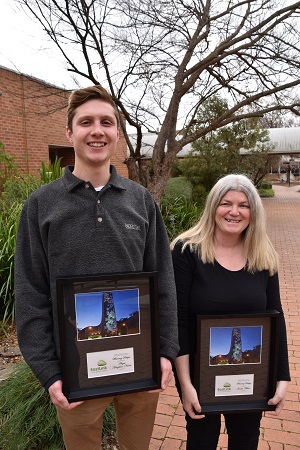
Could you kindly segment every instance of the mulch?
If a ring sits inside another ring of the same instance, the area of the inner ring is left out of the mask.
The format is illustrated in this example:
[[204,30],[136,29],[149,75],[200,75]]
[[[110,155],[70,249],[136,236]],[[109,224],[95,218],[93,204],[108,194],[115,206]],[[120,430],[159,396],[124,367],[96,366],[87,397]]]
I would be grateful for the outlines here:
[[21,356],[18,344],[16,329],[15,325],[7,325],[4,330],[0,326],[0,371],[4,369],[11,364],[24,360],[22,356]]

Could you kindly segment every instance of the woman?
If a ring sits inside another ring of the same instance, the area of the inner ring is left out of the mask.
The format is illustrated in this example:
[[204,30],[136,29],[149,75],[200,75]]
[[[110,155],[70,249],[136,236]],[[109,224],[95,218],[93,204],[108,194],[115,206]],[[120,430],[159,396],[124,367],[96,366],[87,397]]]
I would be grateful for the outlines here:
[[[278,275],[278,259],[277,254],[266,233],[266,221],[263,205],[255,187],[245,175],[227,175],[218,181],[209,193],[203,214],[199,222],[192,228],[178,236],[171,244],[177,292],[180,352],[176,360],[176,368],[175,373],[176,383],[186,415],[187,441],[187,450],[213,450],[217,448],[221,423],[220,414],[201,415],[201,407],[193,382],[196,347],[196,319],[199,314],[241,313],[253,311],[276,310],[280,311],[280,332],[278,380],[275,396],[267,402],[277,407],[271,414],[278,414],[282,409],[290,377],[289,372],[285,322],[280,299]],[[228,450],[256,450],[258,445],[261,412],[247,412],[242,414],[238,413],[224,414],[228,437]]]

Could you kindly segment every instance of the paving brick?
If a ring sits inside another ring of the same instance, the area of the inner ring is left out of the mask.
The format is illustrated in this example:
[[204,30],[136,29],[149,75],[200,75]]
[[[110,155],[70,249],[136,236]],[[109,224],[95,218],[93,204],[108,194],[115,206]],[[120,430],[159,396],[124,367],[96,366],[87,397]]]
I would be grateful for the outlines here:
[[159,398],[160,403],[167,404],[174,406],[174,405],[178,405],[179,401],[178,395],[177,397],[170,395],[168,395],[160,394],[160,400]]
[[280,415],[280,418],[284,420],[289,420],[298,422],[300,425],[300,413],[297,411],[290,410],[292,411],[287,410],[284,408]]
[[154,425],[152,436],[154,438],[159,439],[163,439],[165,437],[168,430],[168,427],[164,427],[159,425]]
[[282,430],[288,432],[293,432],[299,434],[300,436],[300,426],[299,422],[285,421],[284,421]]
[[162,441],[163,440],[151,438],[151,440],[149,446],[149,450],[159,450],[161,449]]
[[269,446],[268,442],[261,440],[259,442],[258,449],[261,450],[270,450],[270,446]]
[[182,440],[186,440],[186,429],[182,427],[176,426],[171,425],[168,430],[167,433],[167,437],[172,438],[180,439]]
[[181,440],[171,439],[166,438],[163,443],[161,447],[161,450],[178,450],[182,448],[182,442]]
[[290,383],[289,390],[289,392],[298,392],[296,393],[300,394],[300,385],[297,385],[293,383]]
[[285,404],[285,408],[289,410],[296,411],[294,412],[298,412],[300,411],[300,407],[299,398],[297,395],[297,399],[294,400],[296,401],[286,401]]
[[172,420],[172,416],[163,414],[158,414],[157,412],[155,419],[155,424],[158,425],[167,427],[171,425]]
[[286,448],[287,447],[280,443],[273,443],[275,442],[270,443],[266,441],[261,440],[259,441],[258,450],[285,450]]
[[[169,395],[171,395],[178,399],[178,393],[176,387],[172,386],[169,385],[167,389],[164,392],[164,394]],[[160,395],[162,395],[161,393]]]
[[172,425],[181,426],[185,428],[186,424],[186,421],[184,416],[180,415],[176,415],[178,414],[174,415],[173,419],[172,420]]
[[287,393],[286,398],[287,401],[299,401],[299,393],[289,390]]
[[158,404],[157,411],[159,413],[173,416],[175,412],[174,406],[173,408],[172,406],[165,404],[163,404],[159,402]]
[[292,445],[292,444],[296,445],[300,445],[300,434],[297,434],[289,432],[275,430],[265,429],[264,438],[264,440],[272,442],[276,442],[284,444],[288,444]]
[[176,415],[181,415],[185,416],[185,412],[184,411],[181,403],[179,403],[176,409]]
[[282,427],[282,422],[283,422],[281,418],[276,416],[275,418],[267,416],[265,417],[263,417],[261,423],[261,428],[263,429],[268,428],[273,429],[282,430],[283,426]]

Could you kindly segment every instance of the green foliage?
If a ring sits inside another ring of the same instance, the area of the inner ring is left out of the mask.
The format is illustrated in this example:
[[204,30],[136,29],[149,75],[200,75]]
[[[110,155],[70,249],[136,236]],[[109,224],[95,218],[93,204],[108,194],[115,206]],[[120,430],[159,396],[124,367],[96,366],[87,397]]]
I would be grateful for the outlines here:
[[259,183],[259,188],[263,189],[267,189],[268,190],[272,189],[272,184],[270,180],[264,179]]
[[194,203],[190,201],[183,197],[178,197],[172,203],[162,202],[161,207],[161,211],[167,231],[168,235],[170,241],[174,239],[177,235],[193,226],[199,219],[201,211],[199,207]]
[[30,174],[27,174],[22,176],[18,175],[14,175],[8,178],[3,185],[3,189],[0,200],[0,213],[8,207],[17,203],[23,204],[27,198],[30,194],[32,192],[40,186],[40,183],[37,178]]
[[12,204],[19,203],[23,204],[30,194],[39,187],[62,176],[63,170],[60,166],[61,158],[55,160],[54,164],[50,163],[47,167],[43,161],[40,171],[40,179],[39,179],[31,174],[20,174],[17,170],[8,177],[3,184],[3,189],[0,201],[0,211]]
[[47,167],[43,161],[42,163],[42,167],[40,171],[41,177],[41,185],[47,184],[48,183],[56,179],[61,177],[63,173],[63,169],[60,165],[61,161],[62,158],[56,158],[54,163],[50,163]]
[[178,176],[168,180],[166,188],[161,200],[161,211],[167,231],[170,240],[174,239],[177,235],[191,227],[198,221],[201,211],[200,204],[194,200],[194,193],[191,182],[184,177]]
[[206,191],[204,186],[200,184],[198,184],[193,187],[193,201],[198,205],[201,207],[203,207],[204,206],[207,195],[207,191]]
[[275,193],[273,189],[268,189],[260,188],[259,187],[258,192],[261,198],[262,197],[266,197],[264,198],[270,197],[274,197]]
[[8,321],[14,321],[14,254],[16,241],[17,227],[22,205],[19,203],[15,203],[2,210],[0,216],[0,307],[3,314],[2,323],[3,328]]
[[257,148],[250,153],[242,157],[240,166],[241,172],[246,174],[253,181],[254,185],[258,187],[263,179],[269,171],[270,167],[278,165],[279,160],[281,156],[269,154],[270,146],[265,144],[257,143]]
[[208,100],[204,102],[198,110],[197,119],[197,123],[195,128],[209,127],[215,120],[223,114],[227,112],[228,108],[228,104],[226,100],[217,95],[213,95],[208,98]]
[[17,229],[20,213],[23,205],[28,196],[38,187],[56,179],[62,175],[63,170],[60,166],[61,159],[56,159],[54,163],[47,166],[43,162],[40,173],[41,177],[39,179],[30,174],[20,174],[17,167],[12,157],[2,152],[0,158],[2,189],[0,200],[0,298],[0,311],[2,318],[1,325],[3,329],[9,321],[14,321],[14,294],[13,289],[14,257]]
[[174,178],[170,178],[167,183],[164,193],[161,200],[162,203],[170,203],[174,201],[178,198],[184,198],[189,201],[192,200],[192,186],[191,182],[184,177],[179,177]]
[[[10,155],[4,151],[0,151],[0,158],[1,176],[4,175],[7,177],[14,173],[16,173],[18,169],[18,165],[15,162],[13,156]],[[0,142],[0,150],[4,150],[5,148],[4,144]]]
[[[193,202],[200,207],[204,205],[207,195],[206,189],[201,183],[201,179],[197,170],[193,170],[195,169],[193,165],[194,158],[192,158],[190,162],[188,157],[178,163],[176,171],[177,175],[169,179],[167,183],[166,189],[161,201],[163,204],[166,200],[169,204],[170,203],[177,198],[182,197],[186,198],[188,200]],[[183,171],[187,176],[181,176]]]
[[22,362],[16,364],[15,372],[5,381],[0,384],[0,423],[1,427],[0,448],[14,450],[40,449],[44,448],[48,450],[56,450],[64,448],[61,431],[57,421],[55,408],[45,391],[26,364]]
[[18,171],[18,167],[16,163],[14,162],[14,158],[10,155],[4,151],[1,151],[5,149],[5,148],[4,144],[0,142],[0,189],[2,189],[2,187],[6,180],[10,177],[15,175]]
[[[251,118],[233,122],[229,125],[214,131],[199,139],[193,143],[193,149],[188,158],[183,161],[180,166],[183,175],[191,182],[194,187],[200,185],[204,186],[205,190],[208,192],[219,178],[227,174],[234,173],[243,173],[249,176],[253,181],[256,186],[269,170],[269,168],[274,162],[274,156],[269,156],[270,144],[267,130],[260,129],[258,119]],[[195,131],[207,126],[223,114],[227,113],[229,107],[226,101],[216,96],[211,96],[202,106],[199,111],[196,122],[192,130]],[[246,155],[239,154],[242,148]]]
[[[62,433],[56,415],[56,410],[49,397],[26,363],[22,362],[15,364],[15,370],[7,380],[0,385],[0,448],[12,450],[44,449],[51,450],[61,450],[65,449],[63,442]],[[110,432],[115,429],[114,409],[111,404],[107,409],[104,415],[103,434]]]

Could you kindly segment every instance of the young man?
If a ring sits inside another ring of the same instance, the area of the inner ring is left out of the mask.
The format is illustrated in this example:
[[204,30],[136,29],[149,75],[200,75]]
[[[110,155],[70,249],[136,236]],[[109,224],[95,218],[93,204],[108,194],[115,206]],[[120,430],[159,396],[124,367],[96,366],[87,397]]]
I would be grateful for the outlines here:
[[115,407],[119,445],[122,450],[148,450],[158,398],[158,392],[142,392],[73,403],[69,403],[62,390],[56,297],[56,279],[60,277],[128,272],[157,271],[159,296],[162,390],[166,388],[172,376],[171,362],[176,358],[178,350],[176,300],[176,294],[168,239],[159,209],[146,189],[133,181],[120,177],[110,162],[115,152],[119,136],[119,116],[115,105],[107,91],[100,86],[94,86],[74,91],[70,96],[67,114],[67,138],[75,148],[75,168],[67,167],[63,177],[33,192],[24,205],[19,224],[15,260],[15,288],[16,314],[19,344],[25,359],[41,383],[48,391],[57,411],[67,449],[100,450],[101,442],[103,413],[112,400]]

